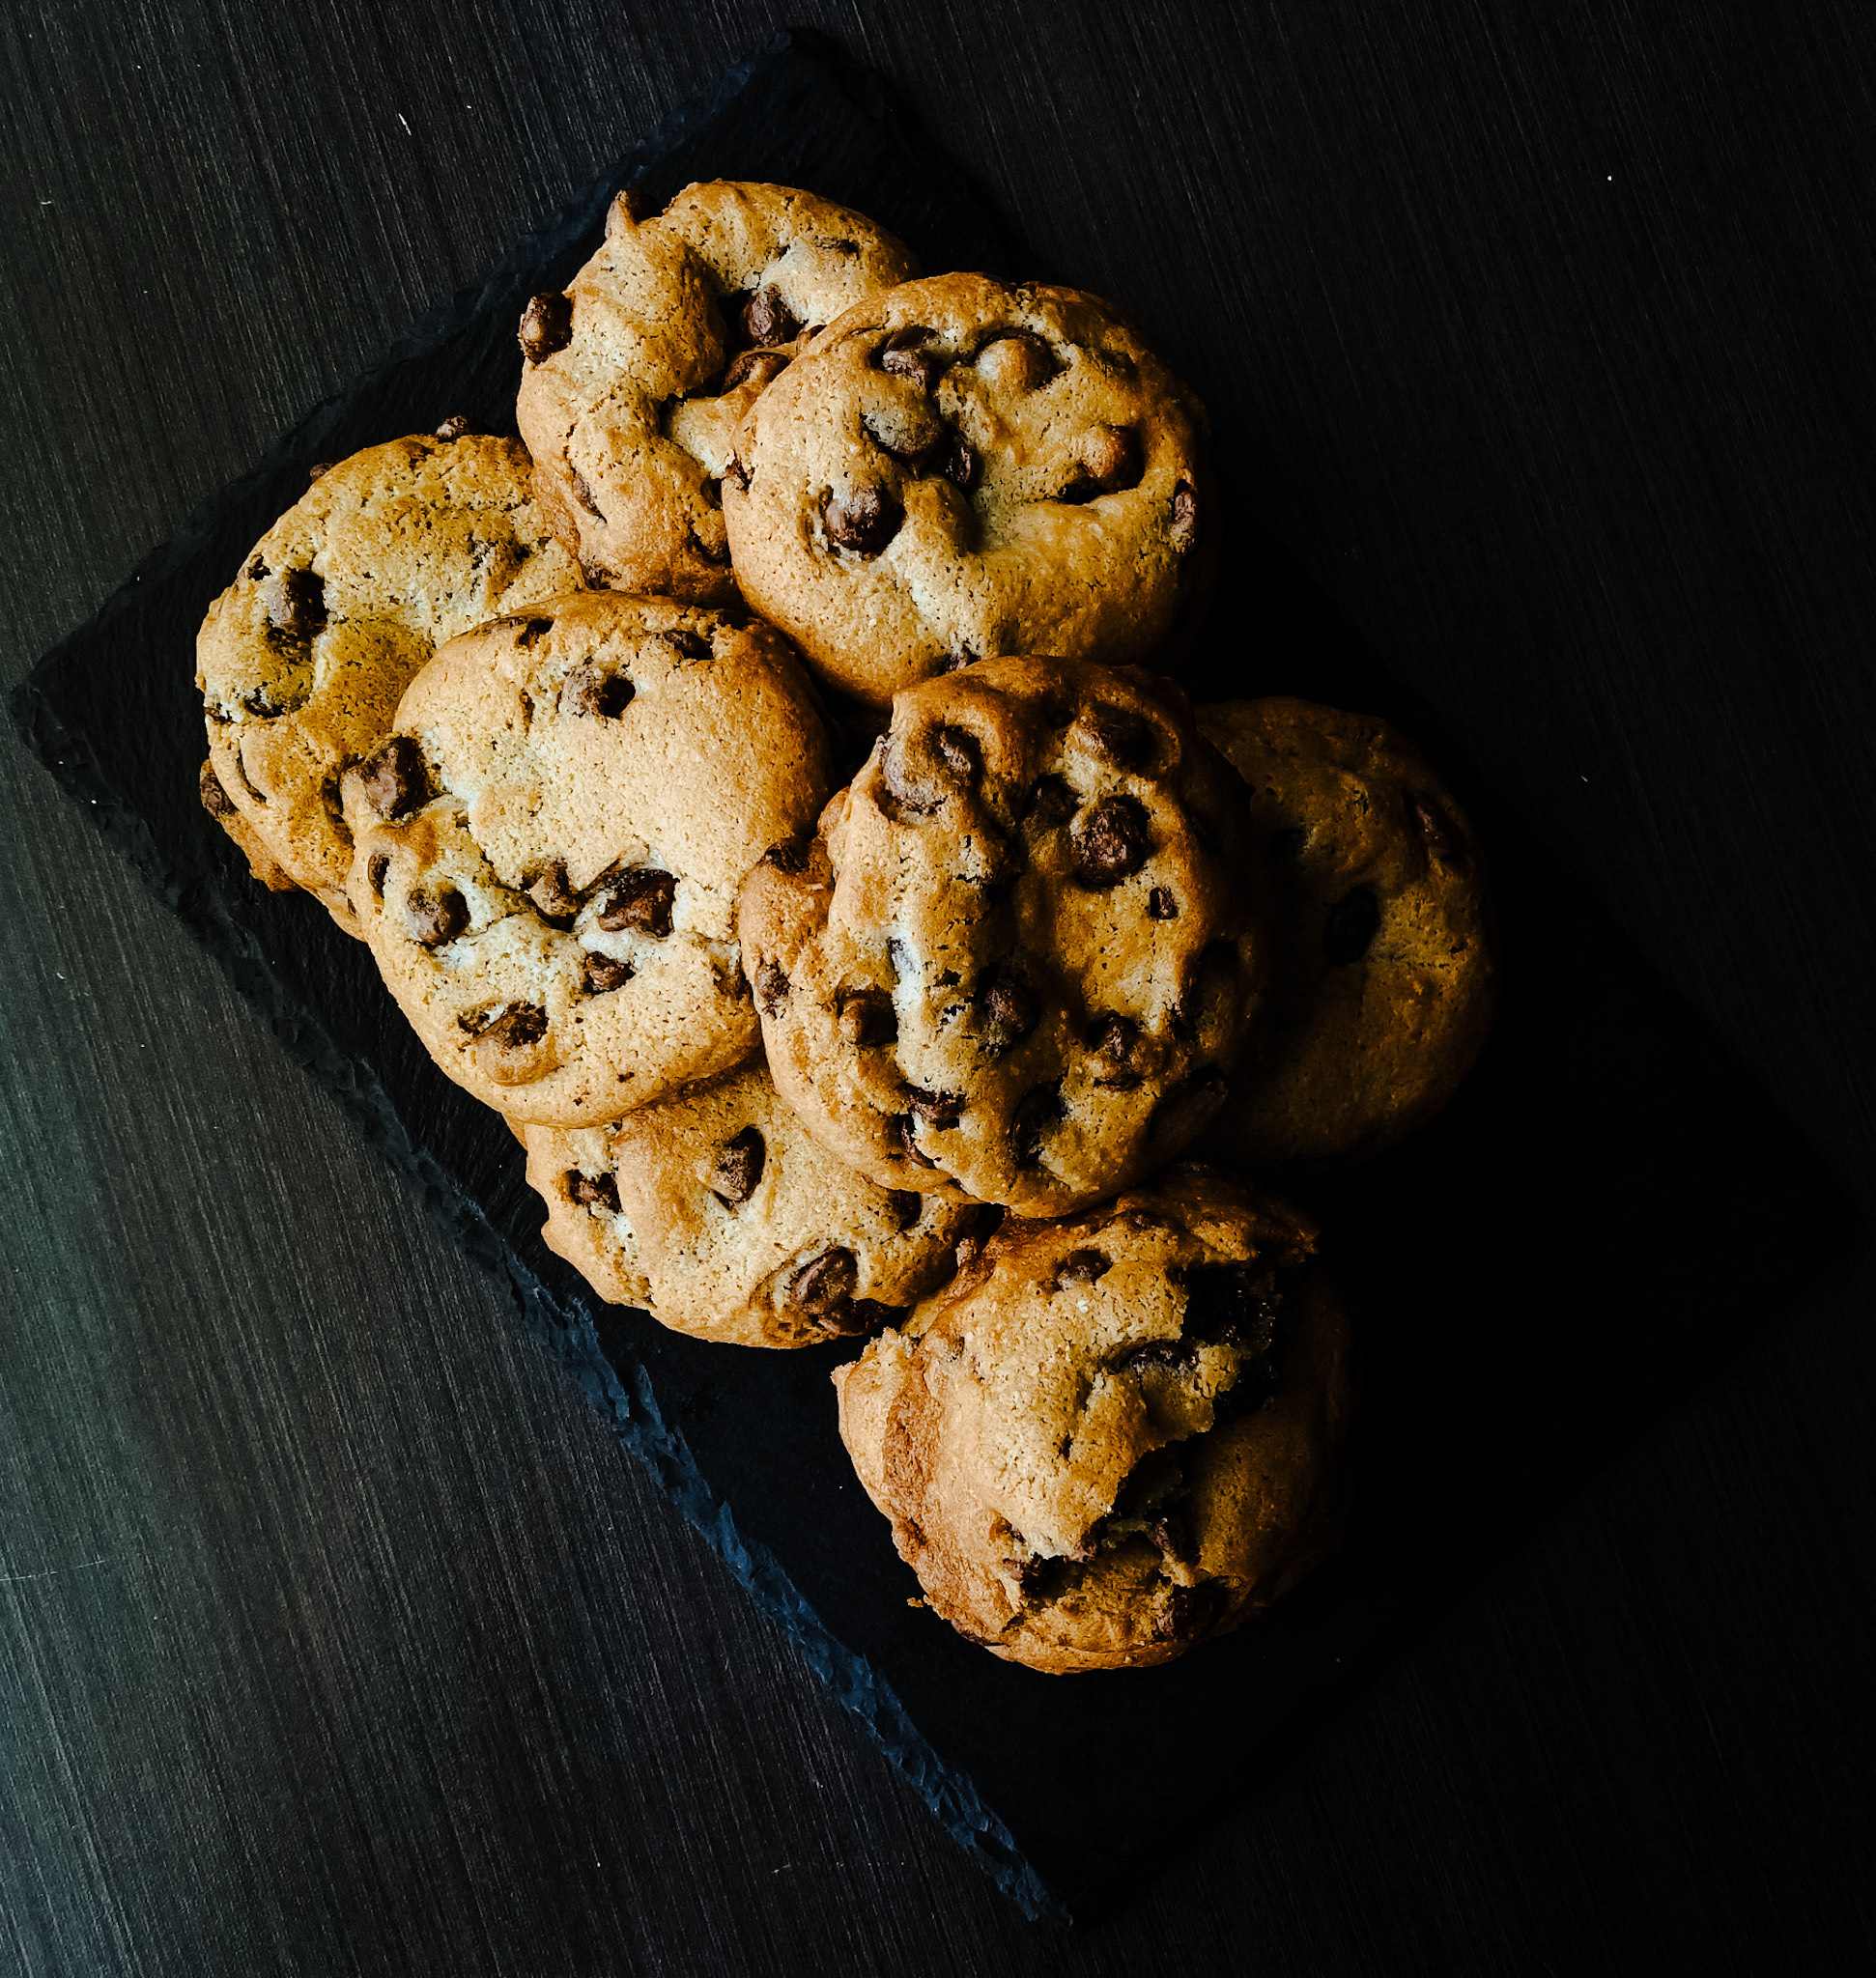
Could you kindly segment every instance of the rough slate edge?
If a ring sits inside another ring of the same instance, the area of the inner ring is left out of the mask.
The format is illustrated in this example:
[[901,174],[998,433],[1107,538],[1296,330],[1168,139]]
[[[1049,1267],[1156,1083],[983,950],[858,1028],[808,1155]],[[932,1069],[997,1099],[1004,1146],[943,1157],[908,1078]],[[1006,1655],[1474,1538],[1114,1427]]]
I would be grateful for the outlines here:
[[[332,1090],[367,1138],[419,1187],[427,1205],[469,1253],[505,1278],[522,1314],[652,1477],[766,1613],[780,1624],[829,1689],[859,1720],[980,1868],[1034,1920],[1066,1926],[1072,1914],[1043,1884],[968,1776],[948,1766],[918,1730],[889,1684],[826,1628],[771,1551],[741,1537],[729,1507],[713,1492],[680,1432],[666,1425],[643,1368],[633,1367],[631,1393],[601,1349],[591,1314],[582,1302],[565,1311],[491,1228],[481,1208],[425,1148],[414,1144],[369,1066],[346,1056],[269,963],[217,887],[186,883],[168,866],[142,816],[129,806],[58,715],[45,686],[76,633],[47,653],[10,697],[10,712],[23,740],[160,899],[217,959],[240,993],[262,1011],[289,1055]],[[561,206],[549,223],[518,240],[486,280],[429,311],[371,367],[317,405],[252,471],[226,485],[143,562],[81,632],[106,625],[135,602],[141,588],[186,563],[221,516],[280,468],[315,456],[345,401],[394,368],[429,353],[497,298],[550,233],[596,227],[612,194],[718,115],[761,72],[792,54],[818,61],[864,116],[885,127],[891,142],[981,209],[953,165],[921,141],[881,82],[816,35],[785,30],[760,51],[728,68],[710,91],[675,111],[655,132]]]

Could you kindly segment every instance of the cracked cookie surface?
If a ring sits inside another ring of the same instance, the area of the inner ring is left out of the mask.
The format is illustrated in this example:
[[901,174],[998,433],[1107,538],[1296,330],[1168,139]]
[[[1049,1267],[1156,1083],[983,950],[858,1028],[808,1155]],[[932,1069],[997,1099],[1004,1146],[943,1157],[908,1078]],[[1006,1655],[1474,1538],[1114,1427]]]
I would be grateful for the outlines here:
[[442,1070],[517,1122],[603,1124],[682,1084],[731,1068],[756,1047],[757,1023],[739,963],[734,918],[738,883],[768,843],[808,824],[826,796],[828,749],[807,678],[780,635],[668,600],[586,591],[558,597],[450,642],[406,692],[389,740],[342,777],[342,796],[356,846],[348,885],[359,923],[387,986]]
[[837,1372],[841,1434],[857,1472],[938,1615],[1001,1657],[1052,1673],[1151,1665],[1233,1628],[1289,1590],[1336,1544],[1343,1512],[1352,1398],[1349,1324],[1303,1217],[1210,1170],[1188,1164],[1104,1206],[1060,1223],[1008,1222],[955,1280]]
[[828,681],[875,705],[951,663],[1035,651],[1122,664],[1147,659],[1188,631],[1208,594],[1216,547],[1205,409],[1110,305],[1079,291],[952,274],[908,283],[849,310],[768,389],[743,423],[722,495],[736,576],[748,602],[790,634]]
[[913,1304],[952,1273],[955,1246],[981,1211],[949,1197],[881,1189],[847,1169],[812,1140],[782,1100],[759,1059],[716,1080],[684,1088],[606,1128],[526,1127],[528,1181],[548,1206],[544,1239],[611,1302],[642,1307],[672,1329],[721,1342],[776,1347],[811,1346],[902,1321]]
[[1224,1101],[1225,1076],[1247,1046],[1265,974],[1264,898],[1247,844],[1240,780],[1197,731],[1180,690],[1147,673],[1050,659],[986,660],[898,694],[888,732],[852,784],[830,803],[815,840],[773,850],[745,882],[738,924],[774,1081],[829,1150],[884,1187],[960,1191],[1027,1214],[1059,1214],[1102,1198],[1185,1149]]
[[1208,1135],[1207,1148],[1256,1173],[1299,1170],[1366,1158],[1397,1143],[1445,1106],[1482,1050],[1496,1004],[1497,974],[1484,860],[1469,822],[1414,745],[1382,721],[1290,697],[1202,706],[1195,719],[1248,784],[1253,853],[1271,876],[1276,912],[1269,1021],[1256,1052],[1233,1075],[1232,1099]]
[[660,591],[697,602],[727,604],[737,599],[719,494],[739,419],[818,329],[867,297],[915,275],[918,265],[901,244],[858,213],[787,186],[719,182],[689,186],[659,214],[640,216],[638,195],[621,191],[609,212],[605,242],[563,292],[534,297],[521,323],[525,364],[517,409],[520,429],[536,464],[536,489],[557,533],[594,585]]
[[248,554],[236,580],[212,606],[197,636],[197,685],[204,698],[213,777],[228,806],[224,813],[205,781],[204,802],[254,862],[255,843],[284,877],[317,895],[349,932],[358,932],[345,889],[353,849],[336,792],[339,776],[387,732],[403,691],[441,644],[503,611],[580,586],[579,571],[558,545],[529,492],[530,463],[518,441],[463,433],[451,439],[416,435],[366,449],[326,469]]

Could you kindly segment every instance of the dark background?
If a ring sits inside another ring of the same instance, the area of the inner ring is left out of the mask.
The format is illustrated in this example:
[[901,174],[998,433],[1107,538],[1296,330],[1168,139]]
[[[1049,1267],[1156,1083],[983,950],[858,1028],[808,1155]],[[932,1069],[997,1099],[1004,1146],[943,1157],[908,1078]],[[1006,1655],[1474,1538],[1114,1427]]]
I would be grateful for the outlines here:
[[[1068,1937],[1026,1925],[976,1872],[521,1330],[499,1287],[464,1259],[9,735],[10,854],[0,867],[0,1972],[1212,1971],[1822,1971],[1869,1962],[1872,1258],[1861,1244],[1503,1559],[1417,1643],[1105,1923]],[[1188,7],[69,7],[16,4],[0,15],[0,687],[99,604],[134,562],[323,395],[777,24],[813,21],[885,74],[1057,274],[1117,297],[1211,401],[1240,513],[1270,528],[1609,908],[1868,1208],[1876,1174],[1870,1117],[1876,472],[1871,18],[1863,8]],[[1582,1313],[1580,1350],[1619,1359],[1623,1342]]]

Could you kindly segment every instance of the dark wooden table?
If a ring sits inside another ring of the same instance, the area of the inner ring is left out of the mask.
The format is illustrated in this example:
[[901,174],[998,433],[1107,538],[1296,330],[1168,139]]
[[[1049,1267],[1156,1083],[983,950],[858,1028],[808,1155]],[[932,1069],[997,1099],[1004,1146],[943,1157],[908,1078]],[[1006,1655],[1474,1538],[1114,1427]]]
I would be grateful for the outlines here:
[[[991,1890],[527,1339],[496,1286],[462,1257],[9,734],[0,951],[0,1973],[80,1974],[755,1972],[1812,1972],[1867,1966],[1876,1265],[1861,1243],[1477,1581],[1432,1629],[1100,1927],[1067,1936],[1032,1927]],[[887,76],[1060,276],[1118,297],[1215,407],[1241,514],[1272,531],[1578,871],[1868,1208],[1876,1179],[1869,1036],[1876,1008],[1875,17],[1865,6],[1412,6],[711,5],[122,7],[19,0],[0,17],[3,685],[100,602],[141,555],[435,300],[784,20],[817,23]],[[1584,1311],[1582,1351],[1623,1352]]]

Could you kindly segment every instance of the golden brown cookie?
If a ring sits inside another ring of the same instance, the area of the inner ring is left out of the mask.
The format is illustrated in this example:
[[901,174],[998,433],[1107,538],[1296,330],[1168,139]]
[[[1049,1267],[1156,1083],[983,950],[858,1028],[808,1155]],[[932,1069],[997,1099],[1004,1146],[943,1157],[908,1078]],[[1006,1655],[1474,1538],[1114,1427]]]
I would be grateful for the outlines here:
[[611,1128],[526,1128],[529,1182],[548,1206],[544,1239],[611,1302],[641,1306],[672,1329],[723,1342],[778,1347],[808,1346],[904,1319],[911,1305],[952,1273],[955,1246],[980,1211],[953,1199],[881,1189],[842,1166],[812,1140],[777,1093],[760,1059],[730,1073],[649,1104]]
[[562,293],[535,297],[522,320],[521,340],[526,361],[517,408],[520,428],[537,466],[535,488],[561,540],[593,583],[725,605],[737,599],[717,486],[730,460],[737,421],[813,332],[863,298],[918,271],[904,246],[859,214],[791,187],[714,182],[688,187],[659,214],[642,216],[636,194],[621,191],[609,212],[605,242]]
[[1240,782],[1196,729],[1179,689],[1143,672],[1049,659],[986,660],[898,694],[889,733],[850,787],[831,802],[814,842],[773,851],[746,881],[738,923],[774,1080],[811,1132],[841,1159],[886,1188],[952,1189],[1029,1214],[1064,1213],[1109,1194],[1186,1148],[1224,1102],[1225,1081],[1250,1038],[1265,974],[1262,877],[1247,848]]
[[197,685],[204,696],[213,774],[230,810],[216,810],[205,782],[203,799],[253,861],[257,844],[275,870],[316,894],[349,932],[358,932],[345,888],[353,849],[336,792],[340,774],[384,736],[405,688],[441,643],[501,612],[578,587],[581,579],[529,494],[530,462],[518,441],[462,433],[456,420],[440,431],[458,437],[414,436],[366,449],[327,469],[251,551],[235,582],[212,606],[197,638]]
[[952,273],[907,284],[860,304],[832,325],[761,397],[742,426],[722,496],[734,566],[745,598],[795,638],[825,680],[875,705],[952,663],[1036,651],[1118,664],[1148,659],[1186,630],[1206,598],[1215,549],[1205,408],[1107,302],[1075,291]]
[[342,798],[357,844],[349,886],[362,930],[388,988],[443,1071],[516,1121],[567,1125],[607,1122],[682,1084],[731,1068],[756,1047],[757,1024],[739,964],[733,917],[740,880],[769,841],[810,821],[827,791],[827,746],[805,675],[779,634],[664,599],[582,591],[452,640],[409,688],[389,740],[342,778]]
[[1442,1109],[1481,1052],[1496,1005],[1497,973],[1484,862],[1470,824],[1416,748],[1383,721],[1293,699],[1273,698],[1200,708],[1198,723],[1249,785],[1255,854],[1273,877],[1278,910],[1269,1025],[1260,1047],[1232,1079],[1232,1100],[1208,1135],[1207,1148],[1256,1173],[1297,1170],[1366,1158],[1395,1144]]
[[1315,1230],[1294,1211],[1206,1169],[1184,1165],[1113,1202],[1060,1223],[1007,1223],[952,1283],[837,1373],[841,1433],[859,1475],[938,1615],[998,1655],[1048,1673],[1147,1666],[1235,1627],[1291,1589],[1338,1540],[1352,1399],[1347,1315],[1315,1255]]

